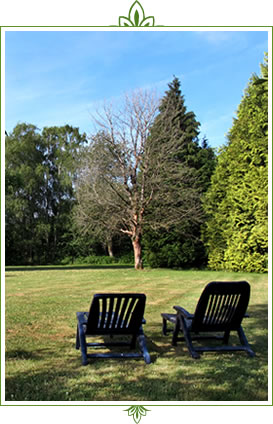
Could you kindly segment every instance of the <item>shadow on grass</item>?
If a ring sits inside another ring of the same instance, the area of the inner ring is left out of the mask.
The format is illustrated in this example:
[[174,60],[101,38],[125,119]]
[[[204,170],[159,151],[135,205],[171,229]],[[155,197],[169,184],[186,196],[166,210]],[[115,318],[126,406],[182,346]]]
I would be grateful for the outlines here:
[[116,265],[73,265],[63,266],[59,265],[53,266],[13,266],[9,266],[5,268],[6,273],[7,272],[26,271],[47,271],[52,270],[56,271],[61,270],[59,271],[72,270],[80,270],[84,269],[88,270],[97,269],[134,269],[134,265],[122,265],[118,264]]
[[[261,354],[267,359],[268,345],[268,305],[253,305],[249,307],[247,311],[249,315],[249,318],[245,318],[242,323],[242,327],[251,346],[256,353]],[[162,325],[158,323],[158,325],[154,326],[153,337],[149,341],[153,351],[158,352],[161,356],[168,353],[170,351],[174,349],[179,356],[179,351],[184,350],[183,355],[186,354],[189,356],[185,341],[179,341],[176,347],[171,345],[172,337],[172,331],[173,327],[170,323],[168,327],[169,332],[166,336],[162,335]],[[230,336],[231,342],[240,343],[237,333],[233,331]],[[204,353],[200,358],[204,358],[209,353]],[[208,344],[208,340],[204,340],[203,343]],[[222,355],[229,355],[231,354],[226,352]],[[162,341],[164,341],[164,345],[162,348]],[[242,354],[246,356],[246,353]]]
[[10,360],[8,359],[15,360],[13,359],[20,360],[42,360],[44,357],[45,352],[47,352],[50,350],[46,349],[38,349],[40,350],[35,350],[35,352],[23,350],[14,350],[8,351],[5,355],[6,360]]
[[[61,350],[60,345],[50,349],[37,349],[34,353],[21,350],[8,352],[6,357],[15,367],[19,367],[19,361],[26,360],[24,367],[6,377],[6,401],[13,401],[133,401],[212,401],[216,402],[231,401],[267,401],[267,395],[267,305],[254,305],[249,308],[250,318],[243,321],[243,327],[256,356],[252,359],[242,352],[232,353],[204,353],[200,360],[193,360],[189,355],[185,343],[179,343],[177,347],[171,346],[171,334],[162,337],[161,330],[161,323],[147,323],[145,332],[149,351],[152,359],[152,365],[146,365],[143,360],[122,360],[118,359],[102,360],[90,360],[89,365],[85,367],[81,366],[81,357],[80,352],[70,348]],[[33,362],[28,366],[27,361]]]
[[79,358],[73,360],[72,369],[68,369],[65,365],[52,369],[24,371],[6,379],[6,401],[13,401],[142,401],[213,401],[217,402],[228,401],[263,401],[267,400],[266,378],[259,374],[261,364],[259,360],[239,355],[231,357],[216,361],[214,355],[208,355],[203,361],[203,366],[198,362],[181,358],[176,364],[176,368],[170,371],[163,369],[156,372],[155,368],[149,367],[141,361],[124,361],[122,365],[120,360],[108,360],[106,365],[105,360],[90,361],[89,365],[85,367],[79,366]]

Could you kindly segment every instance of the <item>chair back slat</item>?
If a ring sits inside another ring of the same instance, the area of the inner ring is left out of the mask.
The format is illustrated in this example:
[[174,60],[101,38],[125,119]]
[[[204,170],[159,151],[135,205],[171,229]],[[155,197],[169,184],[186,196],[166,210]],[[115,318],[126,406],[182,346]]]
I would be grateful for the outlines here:
[[238,329],[244,316],[248,305],[250,294],[250,287],[248,282],[244,281],[238,282],[213,282],[208,284],[201,295],[197,305],[192,324],[192,330],[196,332],[201,331],[218,331],[234,330]]
[[112,296],[109,300],[109,302],[107,314],[105,320],[105,324],[106,328],[112,328],[110,327],[114,324],[112,323],[113,317],[114,303],[114,299]]
[[119,312],[119,315],[116,328],[123,328],[124,321],[124,317],[128,304],[128,299],[123,297],[122,302]]
[[127,308],[124,320],[124,326],[127,328],[129,328],[131,324],[131,320],[132,320],[134,315],[133,314],[135,308],[137,304],[137,299],[130,299],[129,303],[128,304],[128,308]]
[[105,328],[105,321],[107,310],[107,299],[103,297],[99,303],[99,309],[100,313],[99,318],[99,325],[98,327],[102,329],[103,328]]
[[208,325],[212,324],[212,320],[213,322],[215,315],[216,310],[217,312],[217,303],[219,299],[214,295],[210,295],[209,298],[207,305],[207,310],[204,316],[203,323],[204,321],[204,324]]
[[118,323],[120,307],[122,300],[122,298],[120,297],[116,299],[115,312],[114,310],[113,317],[113,325],[112,323],[113,328],[117,328],[118,327]]
[[228,294],[225,298],[223,296],[222,310],[220,315],[219,313],[219,322],[224,323],[222,324],[229,322],[233,315],[232,306],[235,298],[235,300],[239,297],[237,296]]
[[113,294],[98,294],[94,295],[90,308],[86,330],[86,334],[104,334],[108,333],[119,334],[131,334],[138,331],[141,325],[144,313],[146,298],[145,294],[119,294]]

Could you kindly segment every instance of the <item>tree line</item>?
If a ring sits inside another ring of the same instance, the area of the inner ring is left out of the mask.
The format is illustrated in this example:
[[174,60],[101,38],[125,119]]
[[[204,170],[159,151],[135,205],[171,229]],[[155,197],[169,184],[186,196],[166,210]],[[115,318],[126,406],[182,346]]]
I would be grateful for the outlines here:
[[6,138],[6,264],[48,264],[90,255],[133,256],[136,269],[143,269],[143,262],[154,267],[203,267],[264,272],[267,267],[267,140],[268,65],[266,57],[259,76],[252,76],[238,109],[236,118],[227,138],[228,142],[217,155],[205,138],[200,139],[200,125],[193,111],[188,111],[178,78],[174,77],[163,97],[158,100],[153,92],[140,90],[125,96],[123,103],[116,106],[107,104],[94,118],[97,128],[94,134],[88,137],[72,126],[46,127],[42,131],[30,124],[18,124]]

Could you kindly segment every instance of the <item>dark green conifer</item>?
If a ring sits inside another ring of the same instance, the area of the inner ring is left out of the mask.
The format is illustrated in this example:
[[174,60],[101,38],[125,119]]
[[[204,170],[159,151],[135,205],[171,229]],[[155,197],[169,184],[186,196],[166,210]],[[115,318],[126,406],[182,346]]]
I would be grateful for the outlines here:
[[204,230],[204,237],[208,251],[210,269],[226,269],[236,271],[263,272],[267,270],[268,248],[267,210],[268,204],[267,196],[268,192],[268,76],[267,57],[261,68],[261,76],[253,75],[248,85],[237,111],[237,116],[228,135],[228,143],[220,153],[217,166],[212,179],[212,184],[208,192],[204,203],[208,217]]
[[[166,196],[161,196],[159,201],[155,197],[150,207],[150,215],[162,214],[162,219],[158,218],[156,222],[166,220],[165,229],[150,228],[145,233],[144,240],[146,259],[151,266],[184,267],[202,264],[205,260],[205,254],[203,245],[200,239],[200,226],[203,220],[201,197],[208,187],[215,160],[213,149],[209,147],[206,140],[199,144],[199,129],[200,125],[195,116],[194,112],[187,110],[178,78],[174,77],[173,81],[168,84],[168,89],[161,101],[158,114],[152,127],[149,141],[153,154],[153,168],[158,167],[159,171],[157,175],[159,190],[165,187]],[[172,210],[175,202],[178,210],[188,211],[180,222],[168,220],[168,201],[172,201]],[[172,197],[172,192],[177,194]]]

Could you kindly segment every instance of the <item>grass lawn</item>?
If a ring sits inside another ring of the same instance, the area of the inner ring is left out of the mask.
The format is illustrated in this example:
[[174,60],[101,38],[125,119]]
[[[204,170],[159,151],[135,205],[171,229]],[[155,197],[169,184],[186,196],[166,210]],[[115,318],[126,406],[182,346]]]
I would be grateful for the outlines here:
[[[267,401],[267,390],[267,275],[256,274],[198,271],[152,270],[137,271],[129,267],[74,267],[6,267],[6,401],[163,401],[254,401]],[[231,353],[204,353],[199,361],[190,358],[185,344],[180,342],[176,348],[171,346],[171,335],[163,336],[161,332],[161,312],[173,312],[172,306],[178,304],[193,312],[197,301],[206,283],[215,280],[246,280],[251,284],[251,297],[248,311],[251,318],[243,320],[243,327],[249,342],[257,355],[252,359],[243,352]],[[147,297],[145,318],[147,322],[144,329],[152,362],[149,366],[142,360],[101,359],[91,360],[89,366],[81,367],[81,354],[75,348],[76,312],[89,309],[92,295],[99,292],[144,292]]]

